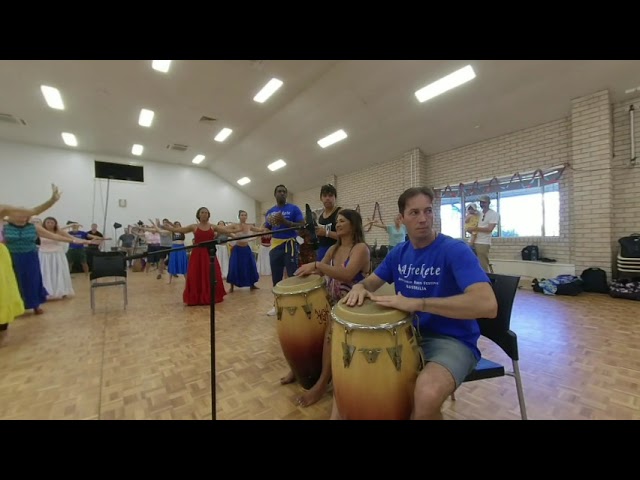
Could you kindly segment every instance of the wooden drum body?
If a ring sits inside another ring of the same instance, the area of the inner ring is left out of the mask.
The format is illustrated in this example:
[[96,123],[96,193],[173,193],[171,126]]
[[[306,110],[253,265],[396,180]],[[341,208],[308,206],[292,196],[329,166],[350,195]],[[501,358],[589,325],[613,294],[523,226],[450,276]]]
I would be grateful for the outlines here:
[[317,275],[310,275],[305,277],[290,277],[279,282],[273,289],[277,318],[277,331],[284,356],[291,368],[298,382],[306,389],[310,389],[316,382],[320,376],[322,368],[322,354],[324,345],[325,331],[330,320],[331,307],[323,278]]
[[350,307],[340,302],[332,309],[332,371],[335,399],[338,410],[343,419],[363,419],[409,419],[412,411],[414,390],[417,377],[424,364],[423,356],[416,337],[416,331],[412,323],[413,315],[405,312],[380,306],[367,298],[362,306]]

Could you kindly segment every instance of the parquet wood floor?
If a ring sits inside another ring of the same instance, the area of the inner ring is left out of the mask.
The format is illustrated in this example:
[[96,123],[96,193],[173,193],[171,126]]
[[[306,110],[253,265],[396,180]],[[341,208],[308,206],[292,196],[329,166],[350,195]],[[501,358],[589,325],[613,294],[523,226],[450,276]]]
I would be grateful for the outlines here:
[[[13,322],[0,349],[0,419],[211,419],[209,307],[184,307],[182,303],[183,278],[156,280],[154,273],[130,273],[128,309],[123,311],[121,289],[115,286],[96,290],[96,314],[90,310],[88,279],[81,274],[74,275],[75,298],[45,303],[43,315],[27,314]],[[640,303],[596,294],[582,294],[577,297],[550,297],[519,289],[512,318],[512,329],[518,334],[527,411],[531,419],[640,419]],[[276,318],[265,316],[272,304],[271,277],[262,277],[257,292],[239,288],[216,307],[217,419],[326,419],[329,415],[332,401],[328,394],[318,403],[305,409],[295,405],[293,400],[302,390],[297,384],[281,386],[278,379],[288,371],[276,333]],[[456,393],[457,400],[446,402],[443,412],[446,419],[519,419],[519,407],[512,377],[466,383]],[[486,357],[507,363],[508,357],[483,338],[480,347]]]

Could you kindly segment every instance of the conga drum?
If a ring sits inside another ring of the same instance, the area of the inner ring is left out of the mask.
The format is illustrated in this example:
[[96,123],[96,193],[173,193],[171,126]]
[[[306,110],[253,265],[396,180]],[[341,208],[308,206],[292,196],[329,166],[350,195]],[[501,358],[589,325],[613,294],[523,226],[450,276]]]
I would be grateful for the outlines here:
[[322,357],[326,327],[330,321],[331,306],[323,278],[318,275],[310,275],[305,277],[294,276],[280,281],[272,290],[274,294],[277,319],[277,331],[284,356],[291,368],[298,382],[306,389],[310,389],[316,382],[320,376],[322,368]]
[[412,411],[414,388],[417,377],[424,364],[422,352],[417,340],[417,334],[412,322],[414,315],[394,309],[380,306],[367,298],[361,306],[350,307],[341,302],[332,308],[332,374],[335,400],[340,416],[344,419],[363,420],[367,419],[396,420],[409,419]]

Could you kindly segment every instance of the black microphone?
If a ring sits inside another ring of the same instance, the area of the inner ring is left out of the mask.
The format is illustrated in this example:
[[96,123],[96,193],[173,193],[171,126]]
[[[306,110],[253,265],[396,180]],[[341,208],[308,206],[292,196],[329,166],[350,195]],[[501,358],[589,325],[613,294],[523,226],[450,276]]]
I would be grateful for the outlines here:
[[311,240],[314,250],[317,250],[319,247],[319,243],[318,238],[316,232],[316,225],[313,218],[313,213],[309,205],[310,204],[306,204],[305,223],[305,229],[309,232]]

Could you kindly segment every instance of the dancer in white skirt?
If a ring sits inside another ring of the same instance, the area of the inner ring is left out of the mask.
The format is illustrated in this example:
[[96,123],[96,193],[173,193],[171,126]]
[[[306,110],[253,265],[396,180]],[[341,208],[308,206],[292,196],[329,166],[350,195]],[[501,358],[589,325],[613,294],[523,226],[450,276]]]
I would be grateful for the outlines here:
[[[216,255],[220,266],[223,279],[226,280],[228,274],[229,264],[229,248],[227,242],[216,246]],[[220,234],[217,239],[223,241],[228,239],[230,235]],[[216,224],[221,226],[225,226],[227,224],[221,220]]]
[[[49,294],[47,298],[52,299],[62,298],[75,295],[71,280],[70,271],[64,248],[64,243],[46,238],[40,236],[40,246],[38,252],[43,282],[45,288]],[[42,225],[48,231],[75,240],[75,238],[63,230],[58,228],[58,223],[56,219],[52,217],[46,217]]]

